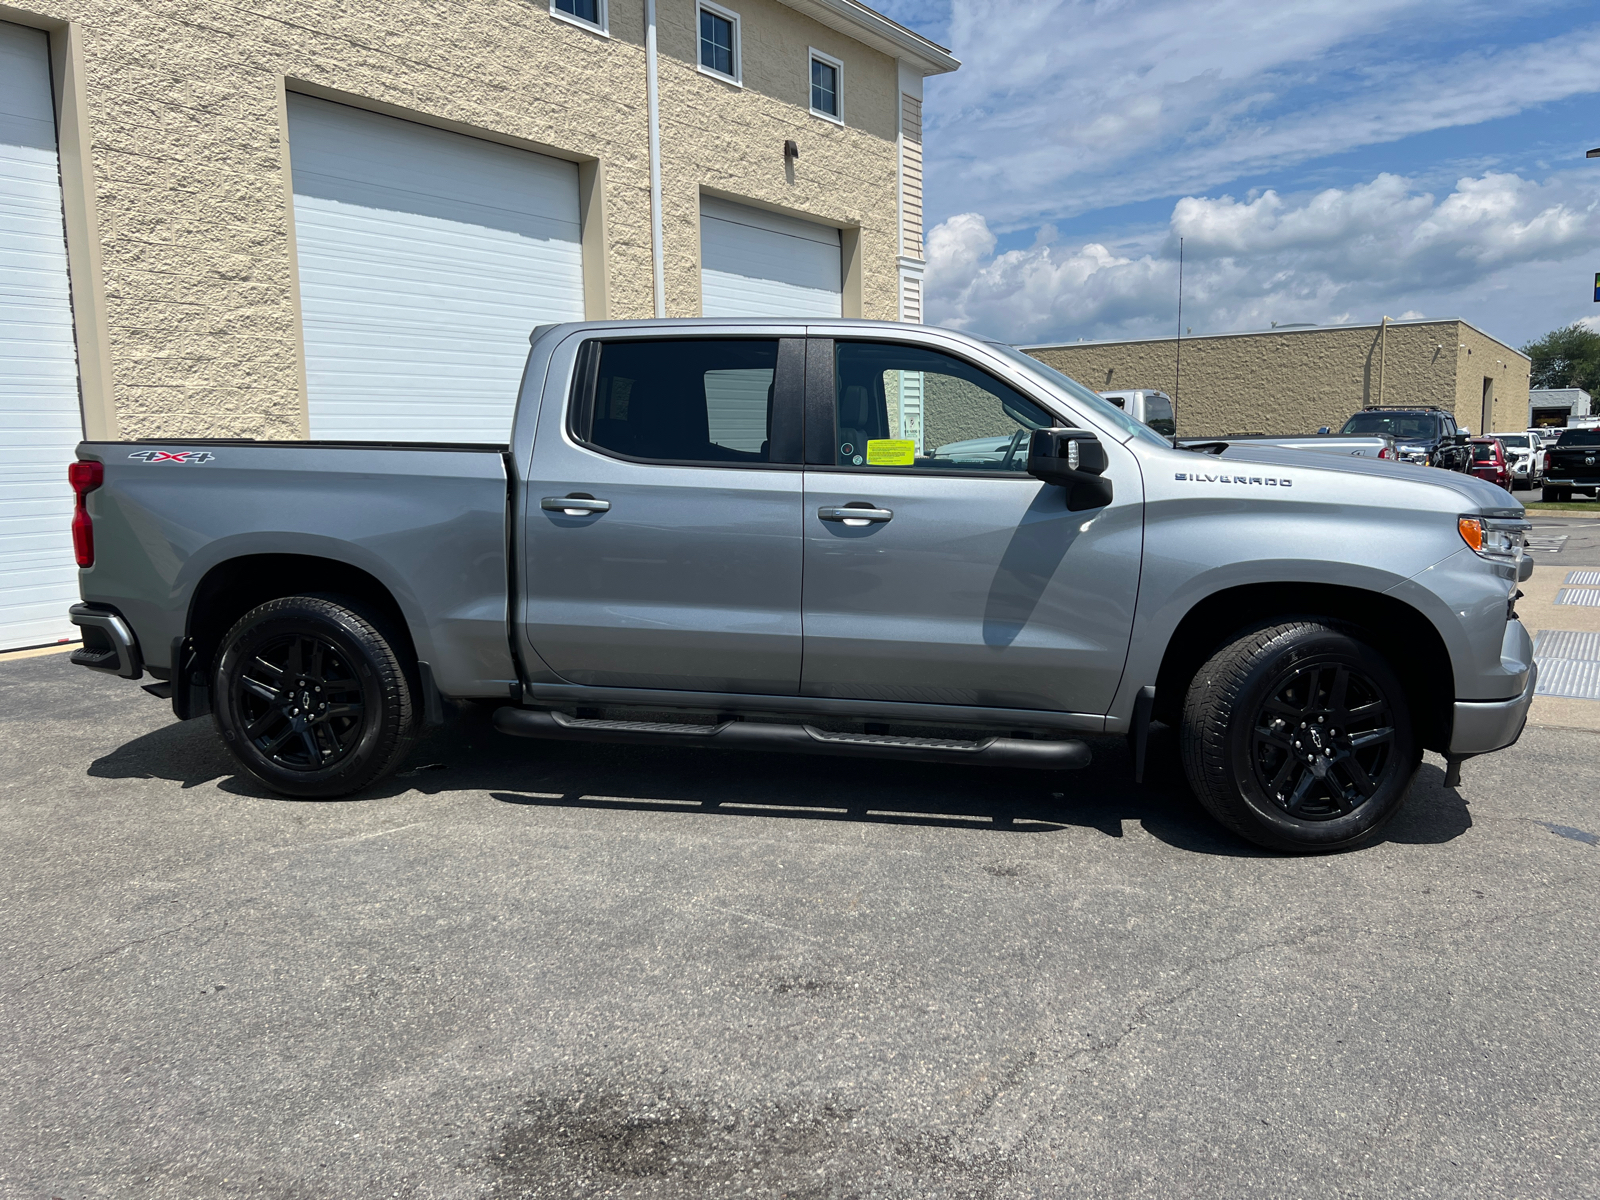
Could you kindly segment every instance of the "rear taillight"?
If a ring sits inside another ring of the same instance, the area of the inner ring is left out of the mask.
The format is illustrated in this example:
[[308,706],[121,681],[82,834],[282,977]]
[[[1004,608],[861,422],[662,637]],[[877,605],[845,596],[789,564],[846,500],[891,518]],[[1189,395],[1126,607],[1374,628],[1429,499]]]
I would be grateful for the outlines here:
[[81,568],[92,567],[95,555],[93,525],[86,508],[86,495],[102,486],[104,473],[103,463],[95,461],[76,461],[69,466],[69,481],[75,492],[76,500],[72,524],[72,534],[77,564]]
[[1544,452],[1543,459],[1543,467],[1547,472],[1551,466],[1551,454],[1548,450]]
[[1378,457],[1381,459],[1388,459],[1396,457],[1386,446],[1380,449]]

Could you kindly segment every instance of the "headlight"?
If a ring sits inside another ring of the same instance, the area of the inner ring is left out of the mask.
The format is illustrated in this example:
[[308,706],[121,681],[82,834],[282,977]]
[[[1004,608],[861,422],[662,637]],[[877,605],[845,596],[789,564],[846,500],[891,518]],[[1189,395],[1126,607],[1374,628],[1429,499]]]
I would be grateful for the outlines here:
[[1528,522],[1510,519],[1463,515],[1458,518],[1458,529],[1463,540],[1481,557],[1498,562],[1515,563],[1523,556],[1525,534],[1532,528]]

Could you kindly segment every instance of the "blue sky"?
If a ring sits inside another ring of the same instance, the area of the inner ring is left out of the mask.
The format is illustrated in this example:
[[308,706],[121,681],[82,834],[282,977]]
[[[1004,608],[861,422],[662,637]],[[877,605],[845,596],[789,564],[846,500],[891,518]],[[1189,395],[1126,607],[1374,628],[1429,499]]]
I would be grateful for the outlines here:
[[1389,316],[1459,316],[1516,345],[1568,321],[1596,317],[1591,288],[1600,263],[1600,163],[1582,155],[1600,142],[1600,6],[1568,0],[1526,0],[1519,4],[1408,0],[1099,0],[1017,3],[1013,0],[884,0],[885,13],[950,47],[965,64],[959,73],[926,81],[929,319],[1021,342],[1161,335],[1176,329],[1176,255],[1185,239],[1184,323],[1196,333],[1267,327],[1271,322],[1360,323]]

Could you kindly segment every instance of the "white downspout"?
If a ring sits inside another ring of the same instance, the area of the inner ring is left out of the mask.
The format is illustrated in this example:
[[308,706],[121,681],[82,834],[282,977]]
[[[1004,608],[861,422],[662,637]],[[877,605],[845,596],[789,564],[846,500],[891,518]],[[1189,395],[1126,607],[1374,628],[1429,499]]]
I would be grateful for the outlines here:
[[657,318],[665,318],[663,233],[657,52],[656,0],[646,0],[647,98],[648,122],[648,149],[650,180],[650,204],[653,272],[654,312]]

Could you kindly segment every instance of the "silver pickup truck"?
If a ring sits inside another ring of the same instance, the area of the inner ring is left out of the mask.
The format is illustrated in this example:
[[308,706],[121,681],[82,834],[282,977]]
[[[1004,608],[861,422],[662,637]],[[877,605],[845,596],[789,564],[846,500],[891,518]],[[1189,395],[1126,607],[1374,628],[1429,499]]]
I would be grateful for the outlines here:
[[1425,747],[1458,762],[1517,740],[1536,682],[1531,642],[1511,607],[1528,572],[1522,511],[1501,489],[1464,475],[1266,447],[1184,451],[1067,377],[1009,347],[944,330],[883,323],[694,320],[560,325],[536,329],[506,446],[161,440],[83,443],[73,466],[84,666],[151,683],[182,720],[209,715],[242,767],[276,792],[297,796],[347,795],[384,777],[450,698],[496,702],[495,726],[516,736],[882,757],[994,767],[1076,768],[1090,761],[1085,735],[1127,735],[1140,774],[1152,722],[1176,725],[1185,774],[1202,804],[1229,829],[1273,849],[1320,852],[1372,837],[1401,806]]

